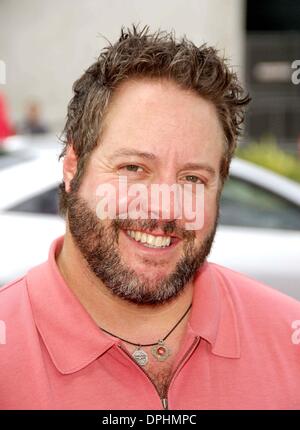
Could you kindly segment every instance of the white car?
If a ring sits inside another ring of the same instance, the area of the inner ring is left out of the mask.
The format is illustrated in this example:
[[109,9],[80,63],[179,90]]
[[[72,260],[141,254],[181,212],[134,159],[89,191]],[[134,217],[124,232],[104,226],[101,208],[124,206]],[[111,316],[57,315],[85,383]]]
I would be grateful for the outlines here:
[[[234,159],[231,166],[230,177],[225,186],[222,198],[220,224],[209,260],[241,272],[266,283],[300,300],[300,185],[288,180],[262,168],[242,160]],[[58,160],[59,149],[49,147],[32,159],[0,170],[0,181],[1,185],[0,198],[0,286],[23,274],[31,267],[46,260],[50,243],[56,237],[64,233],[64,222],[57,214],[57,188],[62,176],[62,167]]]
[[231,164],[230,177],[225,186],[222,195],[220,223],[209,260],[246,274],[300,300],[300,185],[285,178],[251,163],[238,159],[234,159]]

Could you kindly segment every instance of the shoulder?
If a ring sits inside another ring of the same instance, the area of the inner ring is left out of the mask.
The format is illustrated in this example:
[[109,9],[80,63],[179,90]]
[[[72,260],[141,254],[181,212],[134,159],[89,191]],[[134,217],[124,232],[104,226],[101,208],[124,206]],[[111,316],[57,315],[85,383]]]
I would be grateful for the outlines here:
[[213,276],[219,281],[218,284],[220,284],[227,289],[235,297],[245,298],[250,307],[251,304],[260,304],[264,305],[266,301],[274,306],[278,306],[291,309],[294,308],[300,311],[300,302],[293,298],[259,281],[249,277],[241,273],[214,263],[208,263]]
[[46,262],[30,268],[27,273],[6,284],[2,287],[0,287],[0,315],[7,314],[11,308],[15,306],[19,306],[21,302],[25,302],[30,303],[29,298],[28,289],[29,291],[29,284],[31,284],[36,288],[41,282],[45,281],[47,262]]
[[5,330],[5,334],[11,339],[12,337],[15,339],[22,334],[29,320],[32,320],[30,303],[27,290],[26,279],[26,275],[11,282],[0,288],[0,316],[2,335]]
[[0,312],[1,316],[9,311],[10,307],[15,305],[19,302],[23,295],[26,289],[26,275],[18,278],[12,281],[0,288]]
[[225,295],[231,300],[233,304],[238,317],[248,328],[253,327],[262,332],[277,331],[277,335],[284,334],[286,336],[292,333],[293,328],[298,320],[300,325],[300,302],[293,298],[275,289],[247,276],[224,267],[213,263],[209,263],[209,268],[221,291]]
[[32,268],[24,275],[8,283],[0,288],[0,319],[5,319],[11,324],[17,325],[17,322],[22,323],[25,317],[31,319],[32,317],[32,310],[30,293],[30,289],[38,290],[40,286],[45,283],[47,270],[46,272],[47,263],[43,263]]
[[11,282],[0,288],[0,358],[1,376],[3,373],[4,363],[10,364],[14,357],[17,357],[21,352],[19,348],[21,340],[28,326],[28,322],[32,322],[31,309],[28,297],[26,285],[26,277],[24,276]]

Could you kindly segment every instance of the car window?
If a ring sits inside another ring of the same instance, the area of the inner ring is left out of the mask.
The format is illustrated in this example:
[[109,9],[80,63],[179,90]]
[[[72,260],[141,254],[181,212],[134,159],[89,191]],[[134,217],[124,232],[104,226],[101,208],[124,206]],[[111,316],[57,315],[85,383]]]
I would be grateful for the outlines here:
[[31,156],[27,154],[8,154],[4,152],[1,152],[1,147],[0,150],[0,170],[10,167],[15,165],[24,163],[24,161],[28,161],[32,160],[32,156]]
[[58,187],[53,187],[55,188],[50,189],[20,203],[16,205],[9,208],[8,211],[20,212],[24,212],[46,214],[58,214]]
[[224,187],[221,203],[220,223],[226,225],[245,226],[249,227],[268,228],[283,229],[300,230],[300,207],[277,195],[263,188],[251,183],[232,176],[227,182]]

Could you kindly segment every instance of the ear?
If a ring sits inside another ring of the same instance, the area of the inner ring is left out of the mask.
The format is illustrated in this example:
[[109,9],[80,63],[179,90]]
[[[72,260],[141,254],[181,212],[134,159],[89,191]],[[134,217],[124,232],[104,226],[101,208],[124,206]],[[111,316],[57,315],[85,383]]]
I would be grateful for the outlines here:
[[70,143],[67,148],[66,153],[63,160],[63,175],[65,186],[66,193],[70,191],[70,183],[74,176],[75,176],[77,169],[77,158],[72,145]]

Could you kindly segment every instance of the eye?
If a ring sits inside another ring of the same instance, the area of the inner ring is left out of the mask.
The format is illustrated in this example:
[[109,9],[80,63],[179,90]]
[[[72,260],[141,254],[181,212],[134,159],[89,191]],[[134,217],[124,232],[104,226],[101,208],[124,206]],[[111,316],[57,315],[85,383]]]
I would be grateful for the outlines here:
[[203,180],[197,176],[193,175],[188,175],[186,177],[185,175],[185,179],[189,182],[194,183],[203,183]]
[[138,173],[143,172],[143,168],[139,166],[131,164],[129,165],[127,165],[120,168],[123,169],[129,172],[136,172]]

